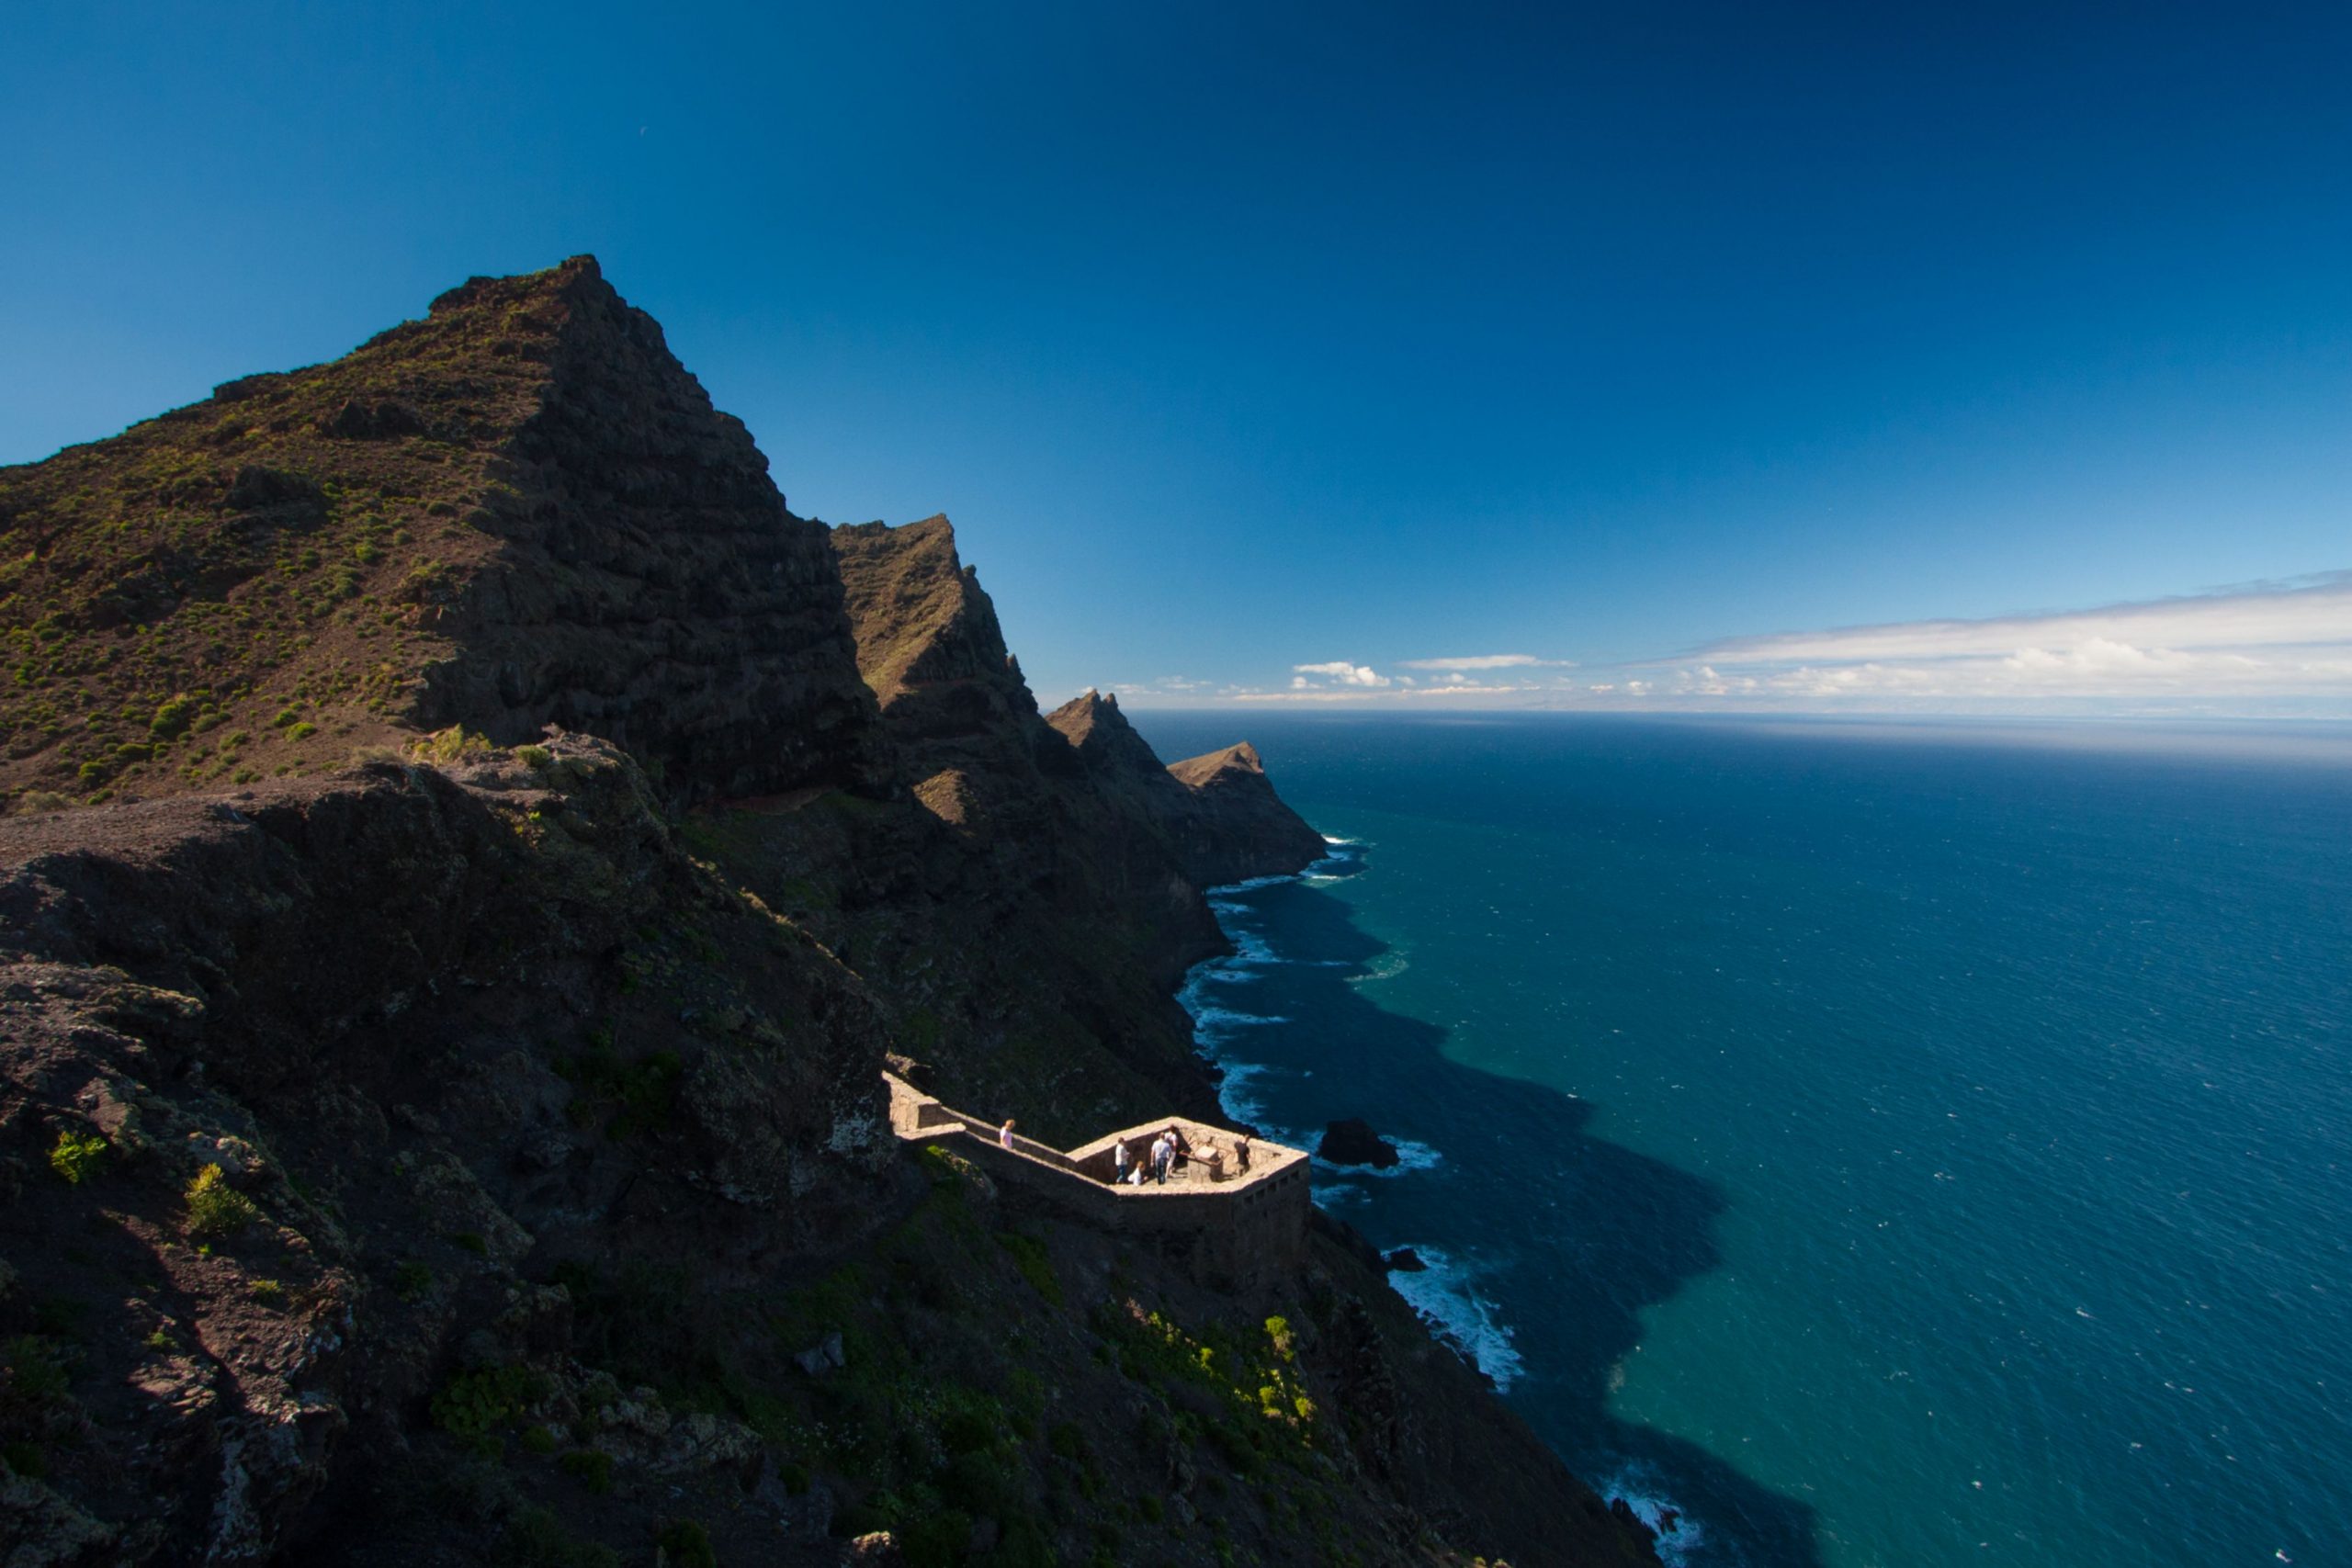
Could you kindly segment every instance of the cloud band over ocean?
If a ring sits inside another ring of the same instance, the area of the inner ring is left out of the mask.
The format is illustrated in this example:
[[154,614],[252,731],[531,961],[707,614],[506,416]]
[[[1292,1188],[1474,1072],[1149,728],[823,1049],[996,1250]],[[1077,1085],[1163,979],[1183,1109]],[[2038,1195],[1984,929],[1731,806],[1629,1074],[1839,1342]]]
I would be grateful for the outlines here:
[[1295,663],[1282,684],[1218,686],[1171,677],[1121,689],[1125,697],[1160,702],[1624,710],[1949,713],[2352,718],[2352,571],[2334,571],[2156,600],[1980,619],[1943,619],[1719,639],[1679,657],[1592,666],[1521,652],[1405,659],[1389,666],[1345,659]]

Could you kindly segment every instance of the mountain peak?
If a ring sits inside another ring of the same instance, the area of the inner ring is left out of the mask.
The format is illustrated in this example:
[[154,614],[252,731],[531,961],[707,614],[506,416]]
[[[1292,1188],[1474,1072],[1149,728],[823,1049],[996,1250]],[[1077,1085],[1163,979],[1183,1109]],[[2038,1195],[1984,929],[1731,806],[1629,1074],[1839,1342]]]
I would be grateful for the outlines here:
[[1250,742],[1245,740],[1215,751],[1170,764],[1169,771],[1182,782],[1195,789],[1208,786],[1223,775],[1233,773],[1263,777],[1265,771],[1261,758]]
[[790,515],[749,434],[669,353],[659,325],[616,293],[590,256],[534,274],[471,279],[338,360],[224,381],[211,398],[37,463],[0,470],[0,632],[28,647],[15,681],[0,695],[0,785],[91,796],[173,794],[340,766],[355,747],[460,725],[505,745],[536,739],[547,724],[603,734],[636,752],[679,798],[752,793],[863,776],[872,704],[858,680],[839,581],[821,528]]
[[1009,654],[992,602],[979,584],[976,570],[961,562],[952,523],[944,514],[937,514],[897,527],[880,522],[836,526],[831,536],[854,628],[860,672],[886,710],[915,689],[967,681],[1022,683]]

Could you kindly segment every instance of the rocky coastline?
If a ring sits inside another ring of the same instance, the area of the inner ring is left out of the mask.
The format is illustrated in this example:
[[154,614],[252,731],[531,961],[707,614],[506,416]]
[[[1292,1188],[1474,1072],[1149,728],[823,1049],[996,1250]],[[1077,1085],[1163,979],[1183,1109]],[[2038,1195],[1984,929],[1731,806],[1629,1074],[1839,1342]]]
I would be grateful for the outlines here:
[[1175,991],[1187,966],[1223,949],[1204,887],[1300,869],[1324,852],[1246,744],[1165,765],[1103,694],[1041,712],[946,519],[834,527],[790,513],[758,449],[585,257],[537,275],[472,280],[334,363],[226,382],[209,399],[0,477],[0,629],[12,651],[0,722],[0,1554],[20,1564],[413,1564],[1656,1562],[1653,1552],[1427,1333],[1343,1228],[1318,1222],[1295,1276],[1250,1292],[1210,1291],[1155,1248],[1035,1211],[952,1153],[907,1156],[888,1135],[883,1069],[1064,1146],[1157,1115],[1219,1116]]

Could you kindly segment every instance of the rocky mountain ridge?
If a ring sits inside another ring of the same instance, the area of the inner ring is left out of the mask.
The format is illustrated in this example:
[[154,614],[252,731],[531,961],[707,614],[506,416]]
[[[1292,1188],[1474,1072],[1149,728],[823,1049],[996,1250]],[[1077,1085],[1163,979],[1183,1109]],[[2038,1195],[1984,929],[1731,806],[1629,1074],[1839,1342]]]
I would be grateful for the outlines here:
[[754,447],[584,257],[541,275],[472,281],[333,365],[225,384],[211,400],[0,478],[0,618],[16,666],[0,696],[12,813],[0,831],[0,1551],[24,1564],[1263,1562],[1653,1561],[1414,1318],[1339,1226],[1278,1298],[1218,1297],[1156,1254],[1028,1213],[954,1160],[908,1161],[886,1134],[877,1074],[888,1059],[965,1104],[1057,1136],[1216,1104],[1170,990],[1186,965],[1221,947],[1204,886],[1298,869],[1323,852],[1245,746],[1165,768],[1106,697],[1041,716],[946,520],[832,530],[788,513]]

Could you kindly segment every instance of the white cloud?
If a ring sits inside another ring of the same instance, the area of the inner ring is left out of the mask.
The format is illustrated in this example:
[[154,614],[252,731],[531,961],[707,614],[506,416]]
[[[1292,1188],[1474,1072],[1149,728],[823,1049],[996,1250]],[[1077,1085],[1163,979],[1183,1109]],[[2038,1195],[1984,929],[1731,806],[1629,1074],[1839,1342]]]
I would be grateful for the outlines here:
[[[1352,664],[1342,660],[1319,663],[1294,665],[1295,675],[1329,677],[1341,684],[1363,687],[1384,687],[1391,684],[1390,680],[1378,674],[1369,666]],[[1299,681],[1294,680],[1294,686],[1301,684]]]
[[1477,671],[1532,667],[1562,668],[1574,666],[1574,660],[1544,660],[1531,655],[1515,653],[1417,660],[1401,661],[1405,668],[1419,670],[1450,671]]
[[1853,660],[2009,655],[2026,648],[2076,648],[2102,642],[2129,647],[2177,649],[2333,644],[2352,640],[2352,571],[2338,571],[2283,583],[2258,584],[2214,592],[2084,610],[1969,620],[1935,620],[1730,639],[1708,645],[1698,652],[1713,661]]
[[1405,661],[1426,677],[1381,675],[1371,666],[1339,660],[1293,666],[1288,690],[1226,686],[1219,697],[1241,703],[1363,704],[1424,709],[1433,698],[1479,699],[1470,705],[1500,707],[1899,714],[2078,715],[2352,718],[2352,570],[2152,601],[1973,620],[1941,619],[1723,639],[1679,659],[1630,660],[1562,676],[1570,662],[1503,653]]
[[1523,696],[1536,688],[1523,685],[1438,684],[1419,687],[1397,686],[1380,691],[1361,686],[1318,686],[1295,678],[1291,691],[1238,691],[1232,694],[1233,701],[1250,703],[1327,703],[1395,702],[1421,698],[1501,695]]
[[1730,699],[1731,705],[1894,711],[2296,713],[2352,714],[2352,572],[2333,572],[2288,581],[2091,609],[1969,620],[1935,620],[1729,639],[1707,645],[1694,663],[1670,671],[1660,694],[1675,700]]

